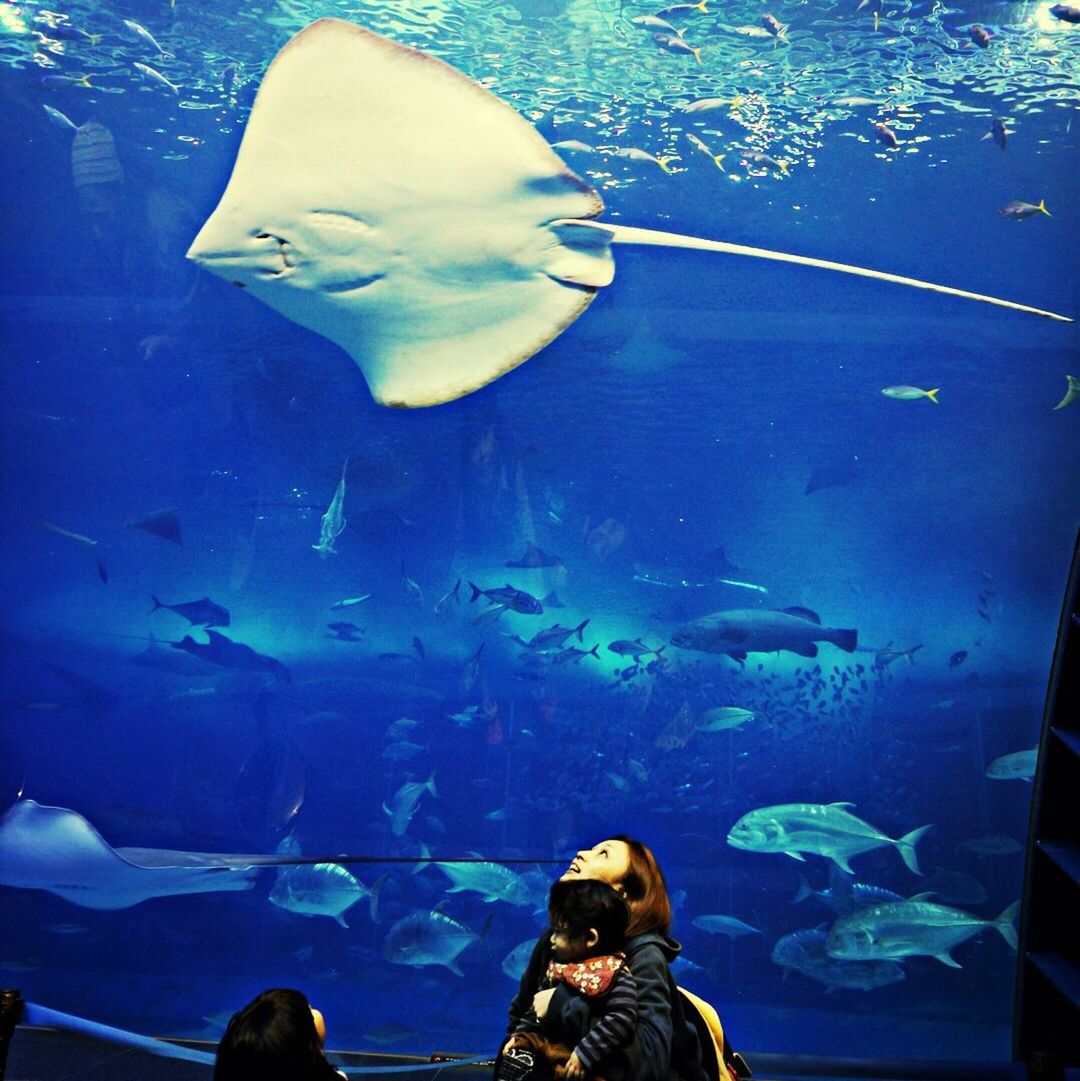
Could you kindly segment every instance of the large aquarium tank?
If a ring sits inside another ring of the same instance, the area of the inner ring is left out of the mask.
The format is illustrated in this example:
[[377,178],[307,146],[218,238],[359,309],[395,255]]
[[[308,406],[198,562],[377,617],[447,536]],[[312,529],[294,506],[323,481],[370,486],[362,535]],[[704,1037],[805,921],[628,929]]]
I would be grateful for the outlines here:
[[[4,0],[0,7],[3,102],[2,652],[0,981],[40,1004],[139,1032],[218,1039],[229,1015],[265,986],[299,986],[326,1015],[333,1047],[414,1053],[494,1051],[531,944],[546,925],[546,891],[575,852],[619,832],[641,837],[657,853],[673,898],[677,980],[716,1005],[737,1049],[788,1054],[993,1061],[1009,1058],[1017,912],[1043,698],[1080,509],[1080,356],[1074,318],[1079,311],[1080,8],[1038,0],[706,0],[663,7],[636,0]],[[848,948],[866,906],[922,896],[967,929],[944,951],[915,901],[904,942],[870,958]],[[976,299],[725,250],[625,242],[629,227],[823,260],[980,294]],[[355,63],[302,49],[317,36],[364,44]]]

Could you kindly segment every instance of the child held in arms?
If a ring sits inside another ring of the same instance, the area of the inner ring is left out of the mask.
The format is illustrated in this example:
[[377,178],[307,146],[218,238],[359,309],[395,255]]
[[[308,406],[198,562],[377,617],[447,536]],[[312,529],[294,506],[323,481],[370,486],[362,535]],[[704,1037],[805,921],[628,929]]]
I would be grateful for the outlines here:
[[513,1075],[514,1050],[540,1054],[555,1077],[578,1081],[589,1075],[609,1081],[619,1081],[627,1075],[626,1051],[636,1035],[637,1017],[636,981],[622,953],[630,913],[624,898],[609,884],[596,880],[558,880],[551,888],[549,900],[551,956],[542,986],[503,1049],[500,1077]]

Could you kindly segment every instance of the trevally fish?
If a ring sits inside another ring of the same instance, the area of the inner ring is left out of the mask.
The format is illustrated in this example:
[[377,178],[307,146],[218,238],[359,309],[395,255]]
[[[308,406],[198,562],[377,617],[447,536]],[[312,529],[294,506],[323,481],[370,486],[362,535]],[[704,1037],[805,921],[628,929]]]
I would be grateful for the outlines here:
[[444,618],[448,617],[452,609],[456,607],[460,602],[459,590],[460,591],[461,580],[459,577],[454,586],[434,605],[434,614],[440,618]]
[[461,863],[436,861],[434,865],[444,872],[453,884],[447,892],[452,893],[470,891],[479,893],[486,903],[502,901],[515,906],[529,905],[531,900],[527,885],[518,874],[495,862]]
[[434,781],[435,775],[434,769],[426,782],[406,782],[393,794],[389,806],[383,802],[382,809],[390,819],[392,832],[396,837],[404,835],[417,810],[420,799],[426,791],[433,796],[438,796]]
[[369,889],[344,867],[335,863],[320,863],[293,867],[280,872],[277,880],[269,895],[269,900],[278,907],[308,917],[325,916],[333,919],[343,927],[348,928],[343,914],[364,897],[369,897],[372,921],[377,921],[378,895],[388,876],[384,875]]
[[619,640],[609,643],[607,650],[621,656],[631,656],[636,663],[641,656],[651,654],[660,655],[667,646],[662,646],[656,649],[647,646],[638,639],[632,640]]
[[900,964],[892,961],[850,961],[834,959],[826,952],[827,933],[820,929],[804,929],[786,935],[777,941],[772,952],[772,961],[788,970],[794,970],[825,985],[831,990],[839,988],[867,990],[904,980],[907,976]]
[[917,387],[904,385],[894,385],[883,388],[881,392],[884,396],[897,400],[917,400],[925,397],[935,404],[939,404],[937,396],[940,392],[940,388],[925,390]]
[[319,542],[311,546],[324,559],[335,553],[334,542],[346,527],[347,523],[342,512],[346,490],[346,473],[349,462],[348,457],[343,466],[340,480],[330,504],[321,519],[321,529]]
[[176,604],[166,604],[160,601],[155,595],[151,594],[153,605],[151,614],[162,608],[170,610],[184,617],[191,625],[214,626],[230,626],[230,615],[227,609],[217,604],[207,597],[195,601]]
[[854,629],[839,629],[823,627],[819,616],[811,610],[800,607],[790,607],[782,610],[729,610],[717,612],[685,624],[672,635],[671,641],[676,647],[710,653],[725,653],[739,661],[744,661],[748,653],[787,650],[806,657],[816,657],[818,652],[816,641],[827,641],[847,652],[855,651],[858,632]]
[[442,966],[450,969],[455,975],[464,976],[457,963],[458,956],[474,942],[485,935],[491,919],[479,935],[436,908],[430,911],[418,910],[402,918],[391,927],[384,944],[383,955],[388,962],[416,967]]
[[842,918],[834,924],[828,934],[826,949],[831,957],[844,960],[892,960],[912,956],[930,956],[951,967],[961,967],[950,955],[951,949],[989,927],[996,929],[1015,952],[1018,944],[1014,922],[1020,907],[1019,900],[1010,905],[995,919],[987,920],[961,910],[927,901],[921,896],[909,900],[871,907]]
[[992,761],[986,772],[986,776],[991,779],[1002,780],[1017,780],[1032,781],[1035,772],[1038,752],[1038,746],[1032,749],[1015,752],[1001,756]]
[[754,934],[761,934],[760,929],[751,926],[733,916],[716,914],[698,916],[691,921],[694,926],[710,934],[722,934],[734,939],[743,935]]
[[808,803],[770,806],[753,810],[739,819],[728,834],[727,841],[732,847],[763,853],[782,853],[802,861],[804,852],[831,858],[844,872],[852,873],[848,860],[864,852],[886,845],[895,845],[909,870],[921,875],[915,845],[932,827],[928,825],[912,831],[899,839],[892,839],[847,810],[851,803],[840,802],[826,805]]
[[524,614],[540,614],[544,611],[541,602],[527,592],[519,590],[507,583],[502,587],[482,590],[470,581],[469,585],[472,591],[469,603],[474,603],[479,596],[486,596],[492,605],[502,605],[514,611]]
[[577,635],[579,642],[583,642],[583,630],[591,620],[587,619],[574,628],[563,628],[557,623],[551,627],[537,632],[527,642],[516,635],[510,637],[525,648],[537,652],[562,646],[566,639],[573,634]]

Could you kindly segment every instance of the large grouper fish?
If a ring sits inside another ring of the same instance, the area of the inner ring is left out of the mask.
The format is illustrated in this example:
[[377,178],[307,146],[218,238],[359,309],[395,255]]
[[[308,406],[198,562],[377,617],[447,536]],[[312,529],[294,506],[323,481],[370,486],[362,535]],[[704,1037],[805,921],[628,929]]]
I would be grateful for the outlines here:
[[738,609],[721,611],[705,616],[679,627],[670,640],[676,647],[710,653],[726,654],[739,662],[745,660],[748,653],[786,650],[805,657],[817,657],[817,641],[830,642],[846,652],[853,652],[857,645],[857,630],[824,627],[818,614],[806,608],[794,606],[779,610]]

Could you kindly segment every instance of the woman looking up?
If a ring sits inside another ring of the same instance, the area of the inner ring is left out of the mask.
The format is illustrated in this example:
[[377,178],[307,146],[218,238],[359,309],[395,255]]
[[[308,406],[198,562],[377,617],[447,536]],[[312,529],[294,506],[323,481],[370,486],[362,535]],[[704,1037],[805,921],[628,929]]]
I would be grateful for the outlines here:
[[[622,895],[631,911],[624,951],[637,988],[637,1033],[629,1053],[628,1081],[702,1081],[701,1051],[694,1026],[687,1020],[668,967],[682,948],[669,935],[671,908],[664,877],[650,849],[641,842],[622,834],[577,853],[561,880],[592,879],[608,883]],[[552,958],[552,933],[548,931],[540,937],[522,978],[519,990],[509,1008],[509,1035],[531,1006],[540,1019],[550,1010],[560,1029],[585,1035],[589,1018],[588,1004],[565,984],[544,991],[539,988]]]

